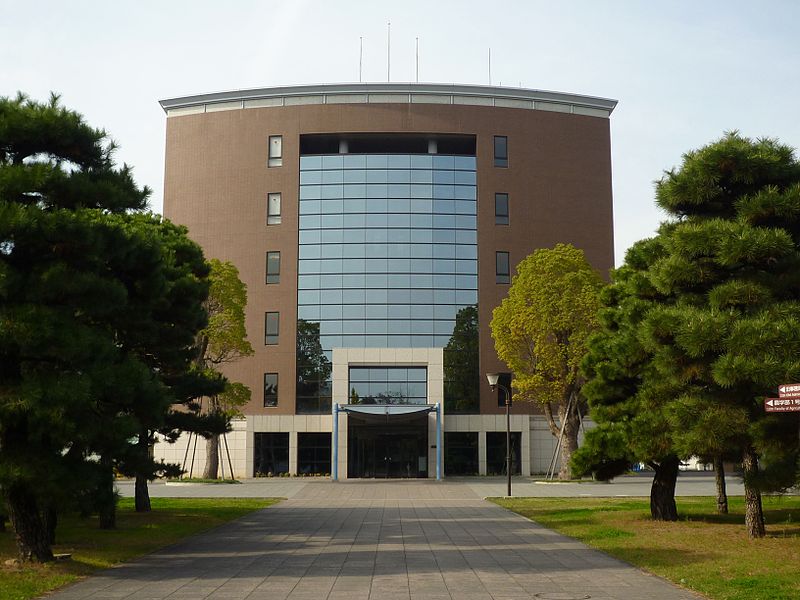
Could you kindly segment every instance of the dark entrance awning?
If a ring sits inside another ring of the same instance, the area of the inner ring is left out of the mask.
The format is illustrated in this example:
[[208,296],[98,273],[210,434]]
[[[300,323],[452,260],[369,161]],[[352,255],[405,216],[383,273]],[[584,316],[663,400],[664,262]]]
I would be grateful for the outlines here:
[[347,405],[343,404],[339,406],[339,412],[347,412],[359,417],[368,422],[389,422],[398,423],[413,420],[418,418],[425,414],[436,410],[436,405]]

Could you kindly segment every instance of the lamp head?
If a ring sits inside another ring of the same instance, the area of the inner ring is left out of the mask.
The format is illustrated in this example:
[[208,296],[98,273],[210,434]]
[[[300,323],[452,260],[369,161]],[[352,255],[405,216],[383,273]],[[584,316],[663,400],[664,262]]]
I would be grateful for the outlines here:
[[499,373],[487,373],[486,377],[487,377],[488,382],[493,392],[499,381]]

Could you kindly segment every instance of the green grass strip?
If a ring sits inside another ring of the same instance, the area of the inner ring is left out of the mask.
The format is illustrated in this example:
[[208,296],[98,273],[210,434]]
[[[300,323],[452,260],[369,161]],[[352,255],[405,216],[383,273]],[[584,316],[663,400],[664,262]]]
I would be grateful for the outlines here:
[[60,518],[54,551],[58,553],[71,553],[73,559],[40,565],[7,566],[4,561],[15,558],[16,550],[13,533],[9,529],[0,535],[0,600],[27,600],[74,581],[99,569],[107,568],[172,544],[186,537],[212,528],[278,502],[278,499],[202,498],[155,498],[151,500],[153,511],[149,513],[135,513],[132,498],[120,499],[116,530],[98,530],[96,518],[82,519],[72,516]]
[[729,498],[730,515],[717,515],[715,498],[683,497],[676,499],[681,520],[672,524],[650,520],[649,499],[629,498],[533,498],[491,499],[496,503],[563,534],[582,541],[617,558],[714,599],[725,600],[797,600],[800,596],[800,496],[764,497],[764,505],[767,535],[764,539],[749,540],[745,531],[743,497]]

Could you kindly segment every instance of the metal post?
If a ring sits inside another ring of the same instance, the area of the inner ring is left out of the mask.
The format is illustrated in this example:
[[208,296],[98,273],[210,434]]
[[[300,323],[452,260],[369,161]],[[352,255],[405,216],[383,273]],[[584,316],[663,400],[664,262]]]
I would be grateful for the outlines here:
[[505,394],[506,424],[506,441],[507,451],[506,460],[507,482],[507,497],[512,497],[512,484],[511,463],[512,465],[511,442],[510,413],[512,398],[509,389],[499,383],[500,373],[487,373],[487,379],[493,393],[498,386]]
[[436,408],[436,420],[437,418],[436,427],[436,480],[440,482],[442,473],[442,432],[441,403],[437,403]]
[[332,481],[338,481],[338,419],[339,405],[335,401],[333,404],[332,417],[333,421],[332,426],[332,468],[331,473],[332,477]]

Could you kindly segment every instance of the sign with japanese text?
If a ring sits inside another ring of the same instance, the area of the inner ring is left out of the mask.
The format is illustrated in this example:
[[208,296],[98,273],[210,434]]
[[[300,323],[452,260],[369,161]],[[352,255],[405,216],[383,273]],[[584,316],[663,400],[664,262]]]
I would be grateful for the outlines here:
[[800,398],[783,397],[781,398],[766,398],[764,406],[766,412],[800,412]]

